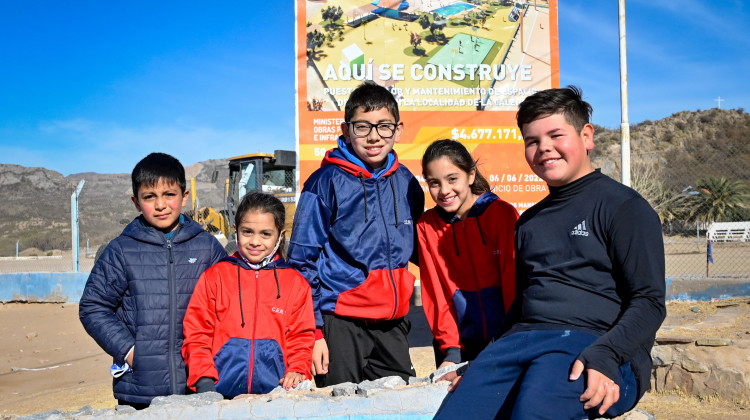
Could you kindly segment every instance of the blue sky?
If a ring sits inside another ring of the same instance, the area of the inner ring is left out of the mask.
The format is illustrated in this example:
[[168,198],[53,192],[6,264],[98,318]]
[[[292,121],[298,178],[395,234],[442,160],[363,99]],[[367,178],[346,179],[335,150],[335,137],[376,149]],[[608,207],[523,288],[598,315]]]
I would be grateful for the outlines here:
[[[294,80],[294,9],[291,1],[264,1],[262,8],[252,1],[200,2],[137,2],[70,1],[0,1],[0,163],[47,167],[67,175],[80,172],[127,173],[141,157],[152,151],[170,152],[187,165],[207,159],[295,147]],[[722,108],[750,108],[750,80],[744,74],[750,66],[749,5],[740,0],[715,1],[693,0],[667,1],[627,0],[627,32],[630,123],[660,119],[682,110],[710,109],[717,106],[716,97],[723,97]],[[593,122],[611,129],[620,125],[619,68],[617,1],[564,0],[559,7],[561,85],[574,84],[583,88],[585,98],[595,107]]]

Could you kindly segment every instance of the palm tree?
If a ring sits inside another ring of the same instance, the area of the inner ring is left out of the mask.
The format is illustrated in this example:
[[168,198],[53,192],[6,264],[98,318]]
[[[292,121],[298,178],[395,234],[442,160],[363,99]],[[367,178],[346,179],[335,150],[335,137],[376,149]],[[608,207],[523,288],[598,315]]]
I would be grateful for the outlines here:
[[699,179],[696,189],[698,193],[690,196],[689,205],[688,219],[706,223],[732,221],[744,216],[750,208],[750,188],[742,181],[731,181],[724,177]]

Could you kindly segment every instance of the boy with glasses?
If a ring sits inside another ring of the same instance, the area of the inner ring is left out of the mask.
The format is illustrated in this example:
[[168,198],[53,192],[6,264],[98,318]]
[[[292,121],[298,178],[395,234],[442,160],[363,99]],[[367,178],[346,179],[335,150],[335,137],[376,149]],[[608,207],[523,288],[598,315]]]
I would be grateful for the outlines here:
[[409,355],[407,335],[411,325],[406,318],[415,278],[407,269],[409,260],[417,262],[415,224],[424,209],[424,194],[418,182],[407,168],[400,165],[392,146],[400,140],[404,124],[400,121],[397,102],[387,89],[367,81],[352,92],[345,108],[345,121],[341,126],[343,135],[338,139],[338,147],[327,152],[320,168],[306,181],[297,207],[287,260],[311,283],[316,321],[316,340],[313,352],[313,372],[320,387],[346,382],[356,383],[388,376],[399,376],[406,380],[415,374]]

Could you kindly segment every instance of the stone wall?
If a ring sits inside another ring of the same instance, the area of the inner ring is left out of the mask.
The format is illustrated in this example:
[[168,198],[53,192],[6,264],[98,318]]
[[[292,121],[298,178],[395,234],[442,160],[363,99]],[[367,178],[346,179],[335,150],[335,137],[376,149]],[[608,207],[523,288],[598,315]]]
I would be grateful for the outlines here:
[[652,358],[654,362],[651,383],[652,390],[659,392],[675,390],[701,397],[720,396],[729,400],[746,401],[750,398],[750,340],[737,340],[718,338],[691,339],[660,337],[652,351]]

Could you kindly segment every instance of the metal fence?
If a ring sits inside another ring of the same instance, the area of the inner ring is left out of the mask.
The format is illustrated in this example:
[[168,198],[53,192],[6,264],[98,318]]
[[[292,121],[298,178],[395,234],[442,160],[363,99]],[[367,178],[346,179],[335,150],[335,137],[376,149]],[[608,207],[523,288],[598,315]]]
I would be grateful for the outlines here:
[[[689,143],[664,159],[665,153],[637,149],[639,131],[634,129],[636,149],[632,154],[632,186],[649,201],[662,219],[666,258],[666,277],[674,279],[701,279],[726,278],[746,280],[750,278],[750,187],[750,140],[723,146],[713,153],[691,149]],[[109,179],[110,188],[98,188],[88,181],[81,193],[79,205],[80,241],[80,271],[90,271],[98,249],[119,234],[128,222],[138,215],[130,199],[129,180],[127,176],[122,180]],[[48,234],[50,247],[43,247],[44,238],[18,239],[2,235],[9,244],[0,255],[0,272],[52,272],[73,270],[72,253],[70,249],[70,205],[60,205],[59,214],[54,220],[30,221],[24,223],[50,224],[57,235]],[[228,173],[225,161],[218,161],[215,168],[206,168],[196,184],[199,207],[225,208],[224,181]],[[601,167],[604,173],[619,181],[619,147],[602,146],[598,143],[592,157],[595,167]],[[696,160],[693,164],[685,164],[690,160],[679,158],[680,154]],[[209,174],[221,169],[218,178]]]

